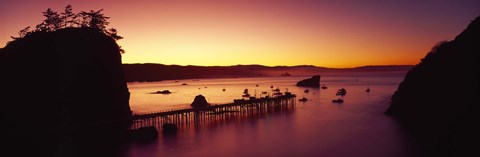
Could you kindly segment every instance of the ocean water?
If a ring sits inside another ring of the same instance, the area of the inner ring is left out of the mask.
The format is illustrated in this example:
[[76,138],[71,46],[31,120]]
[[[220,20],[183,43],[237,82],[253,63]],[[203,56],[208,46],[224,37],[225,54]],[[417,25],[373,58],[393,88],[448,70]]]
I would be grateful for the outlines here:
[[[133,112],[137,114],[141,113],[188,107],[196,95],[204,95],[209,103],[214,104],[230,103],[235,99],[242,98],[243,90],[248,88],[250,95],[259,97],[267,95],[272,93],[272,89],[279,89],[283,92],[288,91],[297,95],[296,107],[292,110],[253,117],[239,120],[231,119],[217,123],[203,126],[181,128],[177,135],[172,137],[159,136],[158,140],[147,144],[134,143],[129,146],[125,155],[129,157],[160,156],[216,156],[221,157],[230,156],[234,157],[253,156],[276,157],[307,156],[315,157],[322,156],[342,157],[363,156],[368,157],[377,156],[394,157],[413,156],[412,142],[403,129],[394,119],[382,113],[388,108],[391,95],[393,94],[404,77],[404,73],[392,74],[371,73],[369,74],[350,74],[322,76],[321,81],[328,89],[297,87],[295,82],[309,77],[276,77],[254,78],[173,80],[156,82],[141,83],[137,82],[127,84],[131,93],[130,105]],[[332,99],[337,99],[336,92],[339,88],[346,88],[347,94],[343,97],[344,103],[340,104],[332,103]],[[150,94],[161,90],[170,90],[172,94]],[[297,101],[303,96],[310,100],[305,102]],[[368,87],[371,92],[365,92]],[[308,89],[308,93],[303,92]]]

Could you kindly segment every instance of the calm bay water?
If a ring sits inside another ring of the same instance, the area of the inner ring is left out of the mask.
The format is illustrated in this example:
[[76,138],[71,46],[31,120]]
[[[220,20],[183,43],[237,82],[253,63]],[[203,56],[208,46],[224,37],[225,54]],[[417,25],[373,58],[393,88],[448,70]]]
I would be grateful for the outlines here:
[[[282,77],[182,80],[142,83],[128,83],[131,94],[130,106],[134,113],[139,113],[178,108],[188,107],[196,95],[200,94],[204,95],[209,103],[214,104],[229,103],[236,99],[242,98],[243,90],[247,88],[252,96],[264,96],[261,91],[266,91],[269,95],[273,89],[279,88],[282,92],[289,91],[297,95],[297,100],[303,97],[309,98],[307,102],[297,102],[296,109],[287,112],[275,113],[251,118],[247,120],[229,120],[213,125],[181,128],[178,134],[174,137],[160,137],[157,141],[147,144],[132,144],[125,155],[130,157],[151,156],[260,156],[286,156],[333,156],[337,157],[380,156],[396,157],[412,155],[411,143],[404,131],[392,118],[382,114],[388,107],[390,98],[403,78],[404,73],[391,75],[379,74],[356,75],[322,76],[320,84],[326,84],[328,89],[305,88],[295,86],[296,82],[308,77]],[[346,101],[342,104],[332,104],[332,100],[340,97],[335,95],[338,88],[347,88],[347,94],[342,98]],[[170,90],[172,94],[149,94],[160,90]],[[371,88],[371,92],[365,92],[366,88]],[[308,94],[303,91],[309,89]],[[180,85],[184,83],[189,85]]]

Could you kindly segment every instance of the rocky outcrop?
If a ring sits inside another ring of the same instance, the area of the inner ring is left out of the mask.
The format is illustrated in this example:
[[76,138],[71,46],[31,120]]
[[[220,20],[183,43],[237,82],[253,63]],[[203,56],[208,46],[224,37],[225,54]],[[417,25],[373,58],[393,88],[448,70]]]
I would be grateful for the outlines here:
[[206,98],[202,95],[197,95],[194,99],[194,100],[191,105],[192,107],[197,108],[205,107],[209,105],[209,104],[206,100]]
[[163,135],[166,136],[175,135],[177,133],[178,129],[176,125],[172,123],[167,123],[162,125]]
[[311,78],[302,80],[296,83],[298,84],[295,85],[299,86],[306,87],[315,87],[319,88],[320,86],[320,75],[316,75],[312,77]]
[[479,142],[471,138],[478,135],[478,131],[475,125],[479,123],[480,118],[475,106],[478,106],[478,98],[480,91],[480,17],[477,17],[465,30],[452,41],[442,42],[437,45],[426,55],[424,59],[409,72],[392,97],[392,102],[386,113],[395,117],[401,121],[412,133],[422,148],[422,156],[479,156],[479,152],[475,151],[474,145]]
[[43,152],[52,154],[43,154],[39,156],[54,156],[60,151],[76,154],[75,151],[84,148],[63,148],[74,145],[80,147],[81,143],[98,144],[122,140],[128,132],[131,113],[129,105],[129,92],[124,78],[119,47],[113,39],[105,34],[94,29],[86,28],[66,28],[51,32],[36,32],[8,43],[2,50],[0,56],[0,120],[4,126],[9,126],[3,128],[0,136],[10,142],[9,146],[24,148],[36,148],[40,150],[32,150],[36,156]]
[[145,143],[150,142],[157,140],[158,135],[158,131],[154,126],[150,126],[148,127],[144,127],[131,130],[130,135],[132,141],[136,141],[141,143]]

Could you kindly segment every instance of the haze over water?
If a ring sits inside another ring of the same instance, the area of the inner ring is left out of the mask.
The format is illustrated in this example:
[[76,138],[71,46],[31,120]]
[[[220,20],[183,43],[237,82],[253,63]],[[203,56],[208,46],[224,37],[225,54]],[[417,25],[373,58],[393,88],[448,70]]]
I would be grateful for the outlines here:
[[[227,120],[213,124],[187,127],[182,127],[176,137],[159,137],[158,141],[145,145],[133,144],[126,156],[253,156],[337,156],[341,157],[360,156],[410,156],[412,152],[412,144],[402,128],[390,117],[383,114],[389,104],[390,98],[405,75],[401,74],[361,74],[348,74],[337,76],[322,76],[320,84],[326,84],[329,89],[320,89],[299,87],[295,86],[296,82],[308,77],[239,78],[225,79],[171,80],[147,83],[128,83],[131,94],[130,105],[134,113],[139,113],[178,108],[188,107],[196,95],[200,94],[204,95],[209,103],[214,104],[228,103],[240,98],[245,88],[249,89],[251,95],[260,96],[261,91],[267,91],[271,93],[271,84],[283,92],[287,90],[297,95],[297,105],[294,110],[263,115],[247,119],[235,120]],[[342,98],[346,101],[342,104],[333,104],[332,100],[338,98],[335,94],[339,88],[347,88],[347,94]],[[173,93],[167,95],[157,94],[149,94],[159,90],[169,90]],[[310,100],[306,102],[299,102],[298,100],[304,96]],[[372,90],[368,93],[364,91],[368,88]],[[304,89],[309,89],[309,93],[304,93]],[[180,85],[185,82],[189,85]],[[225,93],[221,90],[225,88]]]

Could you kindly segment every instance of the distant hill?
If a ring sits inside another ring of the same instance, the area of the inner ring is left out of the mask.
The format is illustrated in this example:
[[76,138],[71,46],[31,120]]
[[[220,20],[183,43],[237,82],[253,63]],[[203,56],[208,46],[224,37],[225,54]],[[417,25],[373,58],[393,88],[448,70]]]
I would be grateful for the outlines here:
[[133,82],[137,81],[142,82],[182,79],[203,78],[226,78],[249,77],[270,77],[283,76],[287,77],[289,76],[284,74],[287,73],[291,76],[310,76],[318,74],[332,75],[340,73],[351,72],[401,72],[405,73],[413,67],[412,65],[399,65],[377,66],[366,66],[354,68],[332,68],[318,67],[310,65],[288,66],[274,66],[252,65],[219,66],[189,66],[169,65],[145,63],[147,64],[123,64],[125,76],[127,82]]
[[480,121],[478,110],[480,91],[480,17],[477,17],[466,29],[453,40],[439,43],[426,55],[424,59],[409,72],[393,96],[391,104],[386,113],[395,117],[401,121],[414,136],[416,141],[422,148],[422,156],[430,156],[434,157],[445,156],[451,157],[458,156],[480,156],[480,153],[477,151],[479,139],[474,137],[478,137],[478,125]]

